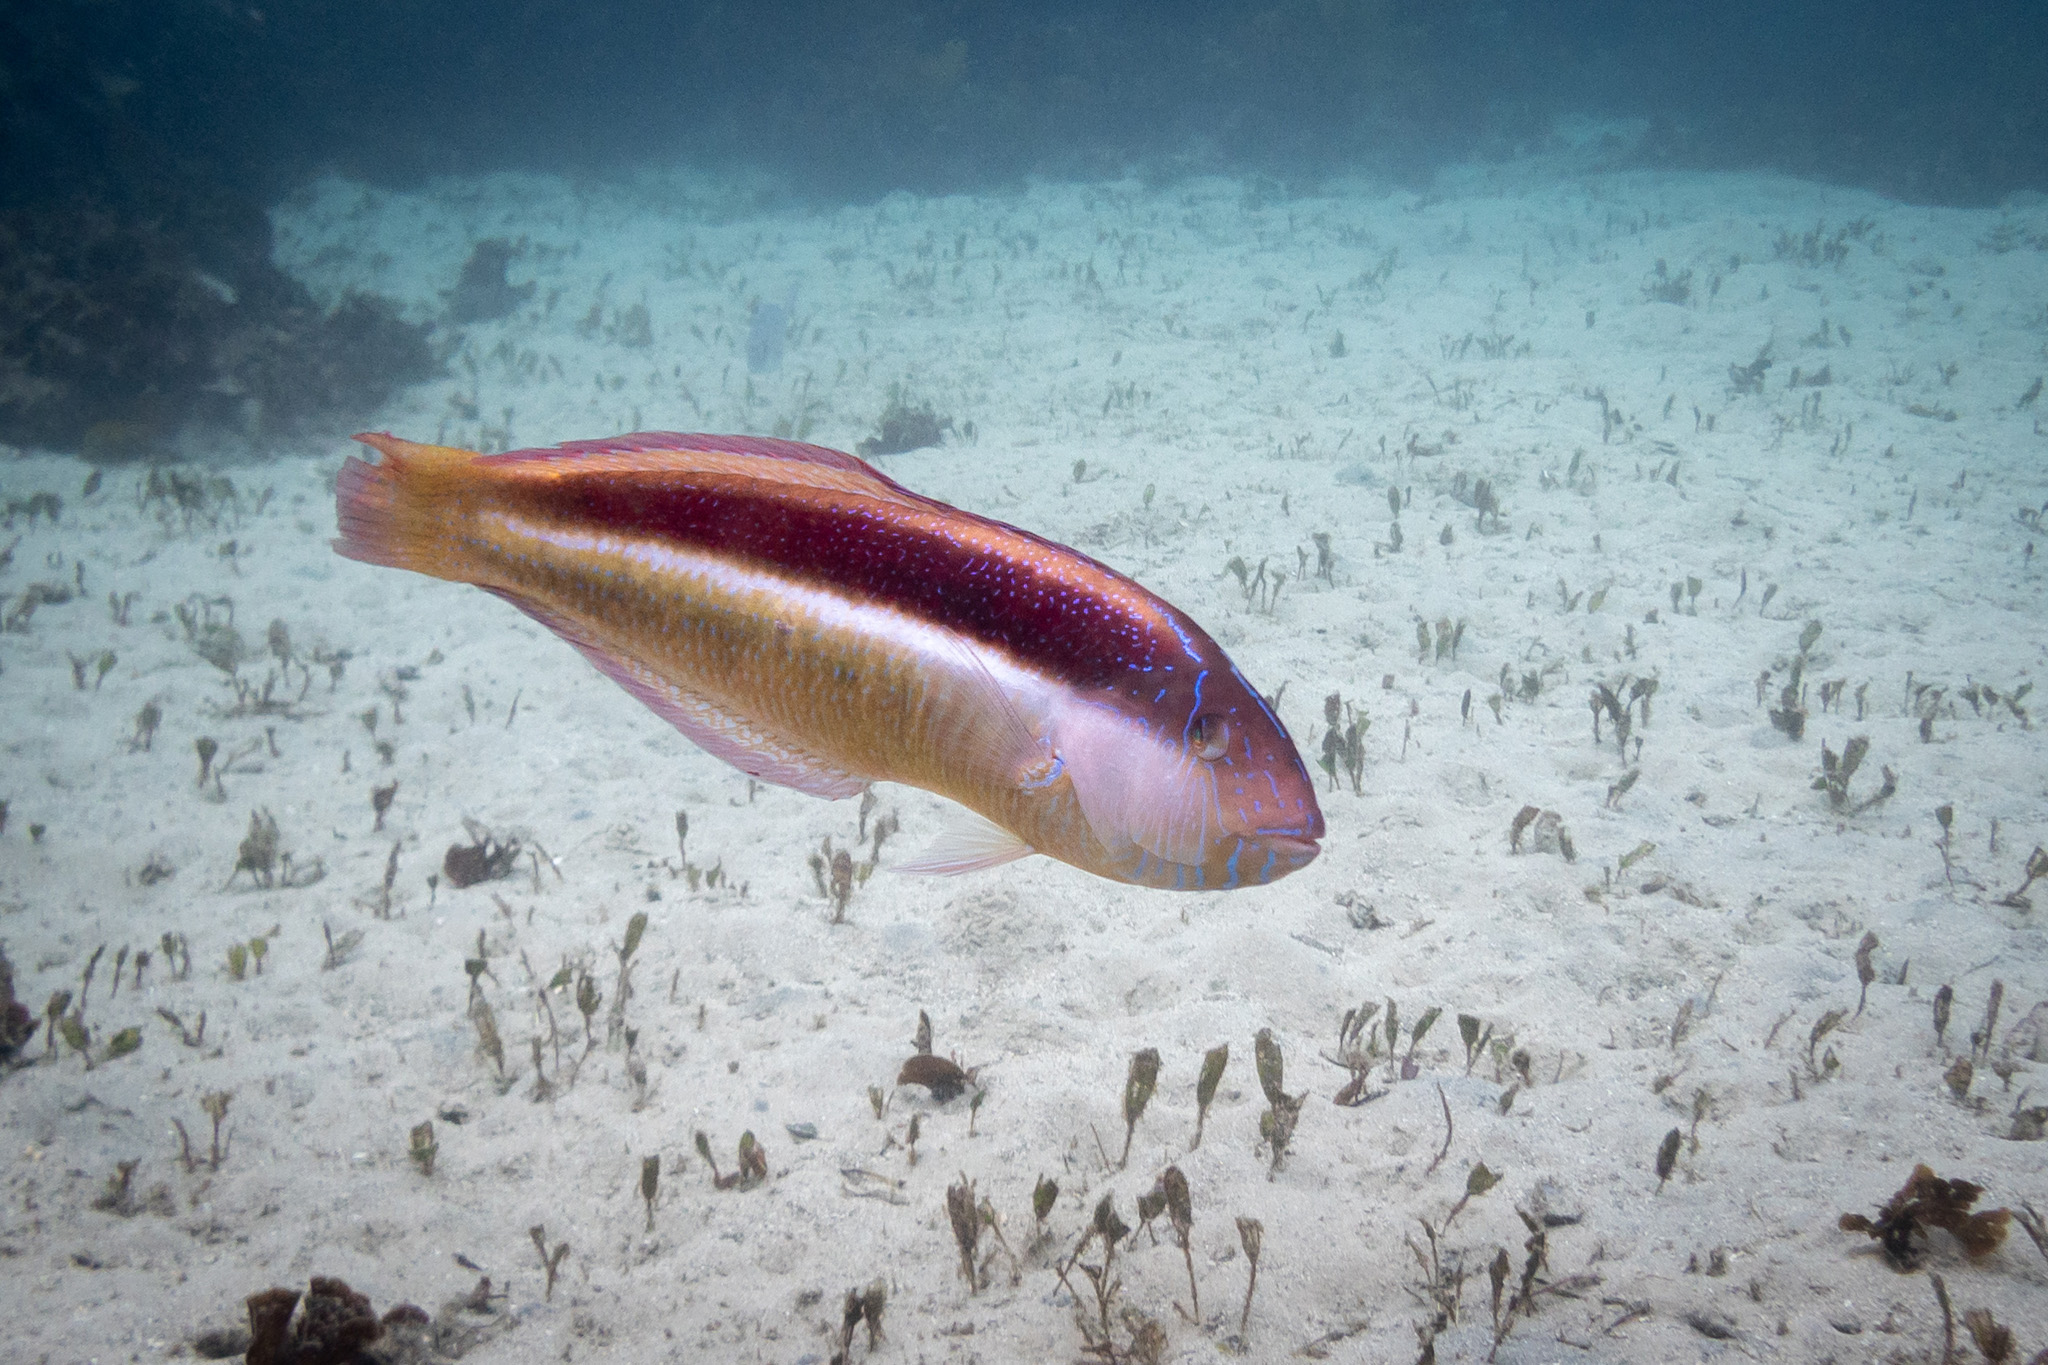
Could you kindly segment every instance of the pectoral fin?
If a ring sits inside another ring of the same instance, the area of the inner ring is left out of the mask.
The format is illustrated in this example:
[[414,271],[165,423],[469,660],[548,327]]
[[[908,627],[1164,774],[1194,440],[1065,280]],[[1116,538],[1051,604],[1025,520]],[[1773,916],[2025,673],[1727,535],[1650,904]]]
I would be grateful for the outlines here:
[[1029,855],[1036,851],[1012,833],[977,815],[963,813],[960,823],[946,830],[918,856],[890,870],[913,875],[954,875],[996,867]]

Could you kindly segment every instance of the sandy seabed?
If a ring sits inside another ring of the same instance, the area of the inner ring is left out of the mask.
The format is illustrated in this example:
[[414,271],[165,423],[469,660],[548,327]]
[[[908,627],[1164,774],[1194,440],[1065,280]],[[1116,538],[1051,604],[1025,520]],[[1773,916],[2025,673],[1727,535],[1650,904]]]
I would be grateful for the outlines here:
[[[1424,1332],[1440,1361],[1941,1360],[1940,1275],[1957,1314],[1988,1309],[2028,1354],[2048,1346],[2048,1259],[2019,1227],[1981,1259],[1940,1231],[1907,1273],[1837,1218],[1876,1211],[1920,1164],[1985,1187],[1979,1207],[2048,1207],[2048,902],[2048,882],[2009,900],[2048,829],[2048,759],[2029,716],[2043,656],[2048,204],[1946,211],[1771,176],[1604,172],[1541,162],[1446,172],[1428,194],[1362,182],[1300,195],[1250,181],[1065,185],[822,211],[761,208],[747,186],[681,174],[591,185],[511,175],[398,194],[327,180],[276,210],[280,260],[326,298],[369,288],[431,319],[477,240],[509,239],[518,311],[460,331],[445,380],[406,393],[375,424],[412,438],[499,449],[648,428],[793,434],[850,450],[895,395],[953,420],[944,444],[877,461],[911,488],[1065,541],[1135,576],[1215,633],[1317,759],[1331,693],[1364,730],[1362,781],[1325,790],[1326,852],[1288,881],[1222,895],[1138,891],[1038,859],[952,880],[889,874],[953,817],[923,791],[879,789],[902,828],[837,925],[809,863],[823,840],[858,845],[858,807],[754,786],[665,727],[538,626],[477,591],[342,561],[329,548],[342,435],[151,498],[145,474],[23,451],[0,465],[9,500],[57,493],[60,515],[13,514],[0,679],[6,702],[0,934],[28,1009],[71,989],[89,1050],[39,1034],[0,1081],[0,1289],[9,1361],[159,1360],[237,1324],[251,1292],[324,1274],[436,1315],[437,1352],[485,1361],[827,1361],[848,1290],[884,1286],[883,1339],[854,1333],[854,1361],[1060,1361],[1108,1342],[1119,1358],[1413,1360]],[[1193,1278],[1164,1216],[1119,1246],[1106,1316],[1073,1254],[1103,1198],[1126,1224],[1170,1165],[1186,1175]],[[922,1010],[974,1085],[946,1103],[897,1080]],[[474,829],[519,846],[508,878],[461,889],[429,879]],[[975,1293],[961,1274],[946,1190],[966,1180],[995,1215]],[[1253,1049],[1265,1029],[1299,1116],[1276,1162]],[[788,310],[780,366],[749,373],[749,322],[766,303]],[[1122,1166],[1126,1069],[1149,1047],[1162,1065]],[[697,1132],[729,1176],[743,1130],[759,1139],[766,1179],[717,1189]],[[1205,1051],[1230,1054],[1197,1148],[1196,1079]],[[1814,780],[1858,736],[1869,748],[1837,803]],[[1256,1292],[1241,1327],[1249,1271],[1236,1220],[1263,1226]],[[568,1248],[550,1293],[531,1229]],[[504,1058],[481,1052],[469,962]],[[1605,684],[1627,711],[1627,740],[1591,704]],[[622,1012],[619,950],[645,912]],[[228,1095],[217,1167],[206,1097]],[[1060,1187],[1040,1230],[1031,1197],[1041,1176]],[[423,1122],[438,1146],[428,1174],[409,1148]],[[84,590],[20,609],[38,581]],[[379,832],[371,792],[397,783]]]

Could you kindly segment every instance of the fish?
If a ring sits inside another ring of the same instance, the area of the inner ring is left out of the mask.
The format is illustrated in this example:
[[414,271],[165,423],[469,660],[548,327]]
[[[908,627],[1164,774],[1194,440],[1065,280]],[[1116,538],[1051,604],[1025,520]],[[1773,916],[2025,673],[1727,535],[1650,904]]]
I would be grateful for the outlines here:
[[1326,831],[1314,784],[1282,721],[1211,637],[1186,615],[1116,570],[1057,542],[915,493],[855,456],[823,447],[767,437],[647,432],[498,454],[416,443],[383,432],[357,435],[379,460],[349,457],[337,475],[337,553],[350,559],[482,587],[547,627],[700,748],[759,780],[838,800],[890,781],[937,793],[972,812],[896,871],[949,875],[994,867],[1036,852],[1112,881],[1160,889],[1217,890],[1268,884],[1311,863]]

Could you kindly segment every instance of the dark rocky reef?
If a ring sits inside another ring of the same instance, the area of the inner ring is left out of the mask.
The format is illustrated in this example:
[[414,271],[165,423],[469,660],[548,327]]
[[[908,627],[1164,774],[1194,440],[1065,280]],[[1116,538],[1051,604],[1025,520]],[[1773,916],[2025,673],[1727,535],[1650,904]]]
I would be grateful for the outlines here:
[[260,443],[365,417],[397,388],[437,370],[426,329],[404,321],[386,300],[351,296],[329,310],[272,263],[270,224],[262,206],[294,183],[268,159],[283,126],[254,64],[269,42],[264,24],[238,11],[180,12],[176,21],[133,0],[111,0],[107,5],[10,7],[0,12],[0,442],[78,451],[103,461],[142,458],[223,437]]
[[477,243],[466,262],[454,289],[445,293],[448,321],[458,324],[497,320],[509,315],[533,295],[536,285],[532,281],[516,287],[506,280],[506,268],[517,253],[514,245],[503,239],[487,239]]
[[487,1279],[477,1291],[487,1299],[480,1306],[472,1299],[449,1304],[439,1325],[425,1310],[405,1302],[378,1316],[367,1297],[337,1278],[314,1276],[305,1293],[280,1287],[260,1291],[247,1297],[248,1328],[213,1329],[201,1333],[190,1342],[192,1353],[202,1359],[220,1360],[240,1357],[250,1365],[440,1365],[460,1357],[477,1339],[476,1330],[450,1317],[466,1312],[489,1314]]
[[72,450],[102,461],[142,458],[164,449],[183,431],[226,431],[256,441],[369,414],[399,386],[429,377],[438,369],[425,328],[403,321],[387,299],[351,294],[330,311],[267,260],[267,227],[259,249],[213,253],[206,261],[199,242],[164,219],[75,198],[0,212],[0,441]]
[[939,416],[928,401],[912,407],[900,387],[892,387],[888,402],[878,421],[875,434],[858,442],[857,451],[864,458],[902,453],[941,444],[945,433],[954,429],[953,418]]
[[0,948],[0,1063],[7,1062],[32,1039],[36,1030],[35,1016],[16,998],[12,963]]

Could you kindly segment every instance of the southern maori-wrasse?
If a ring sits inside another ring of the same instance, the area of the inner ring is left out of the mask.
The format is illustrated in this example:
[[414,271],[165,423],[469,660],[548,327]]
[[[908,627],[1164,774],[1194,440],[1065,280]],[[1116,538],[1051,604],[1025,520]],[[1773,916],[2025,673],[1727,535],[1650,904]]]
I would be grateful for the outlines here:
[[1210,637],[1181,612],[1121,574],[1069,548],[911,492],[850,454],[766,438],[648,433],[489,456],[374,434],[359,436],[383,461],[348,460],[336,481],[341,555],[480,586],[542,622],[700,747],[758,778],[832,799],[855,795],[873,781],[903,782],[941,794],[987,818],[951,835],[902,870],[958,873],[1038,852],[1117,881],[1165,889],[1222,889],[1270,882],[1311,862],[1325,829],[1312,782],[1281,722]]

